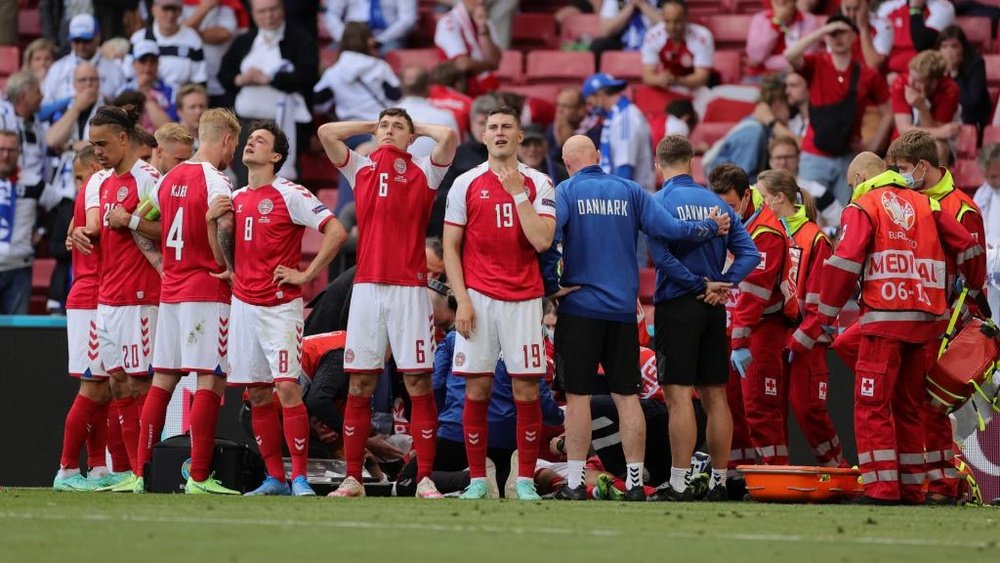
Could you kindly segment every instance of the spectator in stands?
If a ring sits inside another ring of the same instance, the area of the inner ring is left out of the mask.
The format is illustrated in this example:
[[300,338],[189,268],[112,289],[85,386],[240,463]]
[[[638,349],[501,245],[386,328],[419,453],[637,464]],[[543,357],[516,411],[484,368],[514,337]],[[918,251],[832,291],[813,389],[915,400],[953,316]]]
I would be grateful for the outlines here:
[[399,79],[387,62],[378,56],[375,40],[365,23],[351,21],[345,28],[340,45],[340,54],[335,64],[327,69],[314,87],[315,99],[318,108],[327,109],[331,103],[339,120],[375,121],[382,110],[395,104],[401,96]]
[[[461,133],[453,114],[449,111],[435,107],[429,99],[429,74],[427,70],[418,66],[409,66],[401,70],[400,77],[400,86],[402,97],[396,105],[406,110],[410,117],[416,122],[447,126],[460,135]],[[413,156],[428,157],[436,144],[430,137],[417,137],[410,146],[408,150]]]
[[40,193],[21,192],[16,176],[18,160],[20,156],[18,132],[10,130],[0,130],[0,315],[28,314],[30,300],[34,251],[32,240]]
[[128,59],[132,49],[131,44],[127,38],[118,37],[106,40],[100,47],[100,51],[103,57],[116,63],[122,72],[123,76],[128,77],[132,72],[131,63]]
[[949,0],[889,0],[879,5],[878,16],[889,21],[894,30],[893,44],[888,60],[887,71],[894,73],[906,73],[908,63],[918,52],[933,48],[939,32],[955,22],[955,8]]
[[[697,125],[699,121],[698,115],[690,99],[680,98],[679,99],[671,100],[666,107],[665,136],[672,135],[678,135],[689,137],[691,133]],[[695,148],[696,155],[697,154],[705,151]]]
[[[788,63],[783,55],[787,47],[820,27],[821,23],[817,17],[807,11],[797,8],[795,0],[770,0],[771,7],[755,14],[751,19],[747,35],[746,52],[750,74],[757,75],[772,72],[787,71]],[[808,52],[812,53],[818,50],[818,45],[810,45]]]
[[449,111],[453,114],[460,131],[460,138],[464,140],[468,133],[472,99],[459,90],[464,90],[464,75],[457,67],[453,61],[443,61],[432,69],[429,76],[430,85],[429,92],[429,100],[435,107]]
[[[880,72],[865,65],[852,56],[852,47],[857,31],[856,23],[840,13],[829,17],[828,23],[788,48],[786,55],[791,66],[809,82],[810,121],[802,146],[800,173],[804,178],[816,181],[833,190],[836,197],[844,204],[850,200],[851,190],[847,183],[846,172],[855,152],[865,151],[878,152],[884,145],[893,126],[888,87]],[[878,107],[879,121],[874,134],[866,143],[861,141],[861,122],[868,105]],[[806,49],[823,38],[828,50],[814,55],[805,54]]]
[[[21,71],[11,76],[7,83],[6,100],[0,102],[0,130],[15,132],[19,141],[19,148],[17,164],[17,187],[19,194],[37,194],[36,199],[40,196],[46,183],[49,167],[47,161],[48,146],[45,142],[45,125],[38,117],[37,113],[40,108],[42,98],[39,80],[30,71]],[[71,191],[68,195],[72,199],[73,195]]]
[[444,215],[447,198],[451,185],[457,177],[484,162],[487,158],[487,149],[483,140],[488,114],[501,106],[494,95],[484,95],[478,97],[474,100],[471,108],[469,133],[464,141],[457,149],[453,163],[438,188],[427,232],[428,236],[441,237],[443,232]]
[[82,62],[87,62],[95,66],[100,82],[99,92],[105,100],[109,100],[116,94],[125,78],[117,63],[104,57],[98,51],[101,37],[94,16],[87,14],[81,14],[72,18],[69,27],[69,35],[71,43],[71,52],[54,63],[49,70],[42,85],[43,97],[46,102],[53,102],[72,97],[74,93],[74,71]]
[[[290,179],[296,178],[296,158],[300,142],[310,134],[312,92],[319,66],[319,55],[315,43],[301,40],[308,32],[292,21],[286,21],[283,2],[279,0],[251,0],[254,27],[236,38],[224,57],[219,73],[219,81],[225,89],[227,99],[241,121],[241,143],[238,154],[242,153],[250,122],[257,119],[274,119],[288,135],[290,144],[288,158],[279,172],[280,176]],[[239,158],[234,160],[231,167],[236,173],[238,186],[246,183],[247,173]]]
[[937,142],[939,160],[943,163],[949,162],[951,154],[949,142],[957,138],[961,124],[956,119],[958,113],[960,92],[957,83],[946,74],[947,69],[944,57],[936,50],[921,51],[908,63],[909,73],[899,74],[892,85],[891,92],[892,108],[896,130],[894,138],[912,129],[922,130],[934,137]]
[[138,8],[139,0],[95,0],[81,2],[77,0],[41,0],[38,2],[43,36],[57,44],[60,52],[65,52],[70,46],[67,42],[67,31],[71,23],[71,19],[82,14],[91,14],[107,38],[124,36],[139,19]]
[[72,171],[72,162],[76,152],[89,143],[89,120],[103,102],[100,95],[98,70],[93,64],[85,62],[76,66],[73,76],[73,95],[46,108],[44,119],[49,124],[45,133],[45,141],[49,149],[60,155],[54,169],[52,187],[58,194],[67,194],[71,198],[75,198],[75,188]]
[[769,146],[769,168],[773,170],[784,170],[796,177],[796,182],[800,189],[807,191],[814,199],[819,214],[818,223],[831,235],[840,225],[840,218],[843,207],[827,187],[817,182],[800,177],[799,172],[800,148],[796,139],[787,135],[780,135],[774,137]]
[[[155,136],[151,133],[141,127],[136,127],[135,135],[131,142],[136,157],[148,163],[152,162],[157,143]],[[110,104],[119,107],[124,107],[124,105],[133,105],[129,100],[124,100],[129,103],[120,105],[114,103]],[[162,175],[165,171],[157,169]]]
[[[213,106],[221,105],[225,91],[218,79],[219,72],[223,57],[240,29],[247,27],[247,15],[241,2],[237,0],[222,1],[218,0],[190,0],[184,4],[181,16],[181,25],[196,31],[202,41],[208,94],[217,101]],[[240,19],[244,19],[244,24],[240,26]]]
[[873,68],[882,68],[890,54],[894,40],[894,31],[890,22],[873,11],[869,0],[840,0],[840,12],[855,22],[859,29],[858,38],[853,47],[855,58],[862,60],[869,66]]
[[551,158],[549,154],[549,147],[542,127],[536,124],[531,124],[524,127],[524,139],[518,148],[518,159],[526,165],[548,175],[554,184],[558,184],[569,177],[564,165]]
[[379,46],[380,53],[383,55],[389,51],[406,47],[407,37],[418,21],[417,0],[327,0],[323,21],[334,42],[340,44],[347,23],[358,22],[367,24]]
[[988,90],[984,59],[969,42],[964,31],[956,25],[951,25],[944,28],[938,36],[936,47],[944,58],[947,68],[947,75],[956,81],[959,87],[961,112],[961,119],[963,123],[976,125],[981,128],[989,124],[991,111],[991,97]]
[[788,128],[792,135],[801,142],[808,128],[809,120],[809,86],[805,78],[797,72],[789,72],[784,77],[785,95],[792,114],[788,124]]
[[182,125],[175,123],[168,123],[155,130],[154,137],[156,144],[150,162],[153,167],[165,174],[179,164],[190,159],[194,152],[193,146],[195,138]]
[[158,75],[160,51],[156,42],[142,39],[133,46],[133,67],[134,77],[122,86],[118,94],[128,91],[134,91],[143,95],[143,118],[140,124],[148,130],[154,130],[175,120],[176,111],[173,105],[173,89],[161,80]]
[[561,8],[554,12],[554,17],[559,26],[570,17],[580,14],[595,14],[602,8],[602,0],[573,0],[568,5]]
[[790,109],[785,93],[785,86],[775,74],[765,78],[761,84],[760,97],[752,113],[737,124],[704,155],[703,164],[706,177],[719,165],[729,163],[736,164],[746,172],[752,183],[756,181],[756,176],[767,167],[768,145],[773,137],[791,135],[787,126],[790,116]]
[[618,50],[633,51],[640,50],[647,30],[660,22],[662,17],[658,8],[659,0],[603,0],[599,14],[601,19],[601,37],[594,40],[590,46],[590,50],[594,52],[599,66],[602,53],[606,51]]
[[496,35],[496,31],[489,19],[484,0],[461,0],[456,2],[454,8],[438,21],[433,42],[444,54],[447,59],[455,61],[456,67],[466,75],[466,94],[473,97],[496,90],[499,84],[498,79],[494,72],[499,66],[501,51],[493,39]]
[[605,116],[600,140],[601,168],[607,173],[634,181],[650,192],[655,190],[655,178],[653,168],[651,132],[645,116],[622,92],[627,86],[627,81],[618,80],[606,73],[596,73],[585,80],[582,86],[582,94],[591,104],[604,112]]
[[205,84],[208,80],[205,61],[204,45],[198,33],[194,29],[180,25],[180,17],[183,6],[183,0],[154,0],[152,11],[153,21],[145,28],[135,32],[130,39],[134,51],[141,41],[150,41],[159,45],[159,75],[163,82],[175,92],[183,85],[189,83]]
[[711,32],[703,26],[689,23],[687,6],[680,0],[666,0],[661,9],[661,21],[647,31],[641,45],[643,69],[643,82],[648,85],[671,90],[688,95],[703,87],[708,86],[713,72],[714,52],[714,42]]
[[1000,144],[991,143],[984,146],[978,156],[978,163],[983,173],[984,183],[975,191],[974,200],[980,209],[985,229],[989,287],[987,293],[990,308],[995,322],[1000,314]]
[[579,88],[569,86],[560,90],[556,98],[555,119],[546,131],[546,140],[548,144],[550,159],[562,165],[562,146],[569,137],[579,134],[586,135],[599,146],[602,126],[600,118],[588,112],[586,101]]
[[198,146],[198,131],[201,115],[208,109],[209,99],[206,88],[200,85],[190,84],[182,87],[176,97],[176,111],[179,123],[187,129],[194,139],[194,147],[196,151]]
[[23,56],[23,61],[21,70],[26,70],[35,75],[40,84],[44,81],[49,70],[54,63],[57,53],[55,44],[49,40],[44,38],[38,38],[28,44]]

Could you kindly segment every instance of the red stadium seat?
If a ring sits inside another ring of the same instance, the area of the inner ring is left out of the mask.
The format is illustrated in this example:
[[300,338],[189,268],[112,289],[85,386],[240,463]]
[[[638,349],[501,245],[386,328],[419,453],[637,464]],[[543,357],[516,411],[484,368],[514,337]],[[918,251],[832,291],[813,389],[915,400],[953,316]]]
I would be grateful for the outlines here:
[[639,299],[642,304],[650,304],[652,302],[656,287],[656,272],[654,268],[639,268]]
[[302,184],[315,190],[332,187],[337,185],[339,173],[324,153],[312,153],[306,152],[301,154],[298,161],[300,173],[300,180]]
[[707,186],[708,182],[705,176],[702,163],[703,157],[701,156],[697,156],[692,159],[692,177],[694,181],[702,185]]
[[1000,127],[992,125],[988,125],[984,130],[983,137],[982,141],[984,146],[990,143],[1000,143]]
[[561,87],[560,85],[548,84],[535,84],[531,85],[525,85],[505,86],[501,88],[502,91],[513,92],[528,97],[543,100],[555,100]]
[[974,45],[977,51],[982,52],[988,52],[992,46],[991,27],[991,20],[987,17],[965,16],[963,17],[957,17],[955,23],[962,28],[970,42]]
[[18,12],[18,30],[21,41],[30,41],[41,36],[41,29],[40,12],[37,8],[35,9],[22,10]]
[[1000,54],[983,54],[986,69],[987,81],[989,87],[996,87],[1000,86]]
[[955,184],[965,191],[972,191],[978,188],[984,181],[984,177],[976,161],[974,160],[958,160],[951,169]]
[[570,42],[576,42],[582,40],[592,40],[602,36],[600,18],[598,14],[575,14],[564,19],[561,25],[559,39],[561,43]]
[[20,58],[20,49],[16,46],[11,46],[5,45],[0,47],[0,76],[8,76],[13,74],[19,70],[21,61]]
[[579,84],[587,77],[595,72],[594,55],[589,52],[568,52],[549,50],[538,50],[528,53],[526,64],[526,83],[535,83]]
[[743,50],[722,50],[715,52],[714,59],[714,68],[720,75],[723,84],[737,84],[741,82],[743,75]]
[[708,103],[705,114],[702,118],[702,123],[715,122],[735,122],[740,120],[753,112],[756,103],[737,100],[733,100],[724,98],[716,98]]
[[554,48],[558,48],[558,41],[555,18],[551,13],[514,13],[511,42],[512,47],[527,50]]
[[687,96],[670,91],[645,85],[638,85],[634,87],[633,102],[645,113],[663,113],[668,103],[676,99],[686,98]]
[[320,66],[321,72],[334,65],[337,60],[339,55],[338,49],[328,48],[320,49]]
[[641,54],[637,51],[607,51],[602,54],[601,63],[601,71],[610,74],[619,79],[627,80],[632,83],[638,83],[642,81],[643,67],[641,60]]
[[702,122],[697,125],[690,135],[690,140],[692,144],[706,143],[710,146],[726,135],[736,124],[735,122]]
[[959,159],[974,159],[977,152],[978,131],[975,125],[965,124],[961,126],[956,142],[956,151]]
[[425,48],[423,49],[401,49],[388,52],[385,59],[396,73],[400,72],[405,66],[415,65],[430,69],[437,65],[442,59],[440,51],[435,48]]
[[336,208],[339,198],[338,188],[325,188],[317,191],[316,196],[328,209],[332,210]]
[[750,14],[718,14],[705,19],[705,26],[712,32],[716,49],[720,50],[727,49],[741,49],[745,48],[749,24],[752,17]]
[[652,112],[644,114],[649,124],[651,136],[651,141],[654,154],[656,147],[659,142],[666,134],[666,123],[667,113],[660,111],[662,112]]
[[32,293],[44,293],[49,289],[52,273],[55,270],[56,260],[51,258],[39,258],[34,261],[32,268]]
[[505,50],[502,55],[497,74],[497,75],[502,84],[520,84],[523,79],[523,55],[521,51],[515,50]]

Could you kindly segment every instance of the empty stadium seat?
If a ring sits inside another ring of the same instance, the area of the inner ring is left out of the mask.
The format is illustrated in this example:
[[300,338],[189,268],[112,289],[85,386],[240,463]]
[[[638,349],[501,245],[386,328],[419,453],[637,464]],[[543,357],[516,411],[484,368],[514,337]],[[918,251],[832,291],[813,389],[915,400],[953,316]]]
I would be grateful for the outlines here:
[[595,72],[594,55],[589,52],[567,52],[551,50],[538,50],[529,52],[527,57],[525,78],[527,83],[544,83],[579,84],[588,76]]
[[56,260],[51,258],[39,258],[34,261],[32,268],[32,292],[38,294],[45,294],[50,286],[51,277],[56,265]]
[[988,52],[992,46],[992,34],[991,22],[988,17],[965,16],[963,17],[957,17],[955,23],[962,28],[970,42],[975,46],[977,51],[982,52]]
[[598,38],[602,36],[600,18],[598,14],[575,14],[564,19],[561,24],[559,38],[560,42],[576,42],[582,40],[588,41]]
[[16,46],[11,46],[5,45],[0,47],[0,76],[8,76],[14,74],[20,67],[20,49]]
[[18,32],[21,40],[27,42],[39,37],[42,35],[41,30],[40,12],[37,8],[35,9],[20,10],[18,13]]
[[714,68],[720,75],[723,84],[737,84],[742,81],[743,73],[743,50],[721,50],[714,53]]
[[984,130],[983,137],[982,141],[984,146],[989,143],[1000,143],[1000,127],[992,125],[988,125]]
[[727,49],[744,49],[746,42],[749,25],[752,16],[748,14],[718,14],[704,20],[704,24],[712,33],[716,49],[720,50]]
[[983,54],[986,69],[987,81],[989,87],[1000,87],[1000,55],[996,54]]
[[299,157],[298,162],[300,173],[299,179],[302,184],[315,190],[337,186],[339,174],[337,170],[324,153],[314,153],[304,152]]
[[558,48],[558,41],[555,18],[551,13],[515,13],[513,18],[511,40],[512,47],[527,50],[554,48]]
[[698,124],[690,134],[691,144],[706,143],[710,146],[723,137],[737,124],[734,122],[703,122]]
[[979,187],[984,181],[984,177],[976,161],[974,160],[965,159],[963,160],[958,160],[951,169],[955,184],[965,191],[973,191]]
[[435,48],[424,48],[420,49],[402,49],[391,51],[387,53],[385,59],[397,74],[405,66],[415,65],[430,69],[437,65],[442,59],[440,51]]
[[546,84],[534,84],[532,85],[523,85],[505,86],[501,88],[502,91],[513,92],[528,97],[537,98],[543,100],[555,100],[561,87],[560,85]]
[[646,304],[652,303],[656,287],[656,272],[654,268],[639,268],[639,298],[641,303]]
[[632,98],[637,107],[645,113],[660,113],[664,112],[667,105],[671,100],[685,98],[687,96],[670,91],[645,85],[638,85],[634,87],[634,95]]
[[610,74],[619,79],[627,80],[633,83],[642,82],[643,66],[641,60],[641,54],[637,51],[607,51],[602,54],[601,63],[601,71]]
[[497,74],[500,81],[505,84],[518,84],[522,82],[523,78],[523,55],[521,51],[515,50],[505,50],[502,55]]
[[977,147],[978,133],[975,125],[964,124],[960,128],[955,147],[959,159],[971,159],[975,158],[977,151]]
[[702,118],[702,123],[715,122],[736,122],[749,115],[753,112],[756,103],[737,100],[733,100],[724,98],[716,98],[708,103],[705,114]]

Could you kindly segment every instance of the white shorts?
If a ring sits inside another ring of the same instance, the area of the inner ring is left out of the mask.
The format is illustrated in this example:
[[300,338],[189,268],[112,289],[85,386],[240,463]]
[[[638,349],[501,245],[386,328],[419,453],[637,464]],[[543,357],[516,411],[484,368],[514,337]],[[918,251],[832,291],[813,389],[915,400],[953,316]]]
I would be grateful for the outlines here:
[[454,352],[453,373],[460,376],[481,376],[493,374],[498,358],[503,359],[510,376],[534,377],[543,376],[547,368],[545,349],[543,343],[542,310],[541,298],[510,302],[497,300],[469,288],[470,299],[475,315],[475,329],[472,339],[467,339],[456,333]]
[[400,373],[430,373],[433,369],[434,348],[435,344],[432,307],[426,287],[400,286],[366,283],[361,283],[354,286],[351,300],[344,357],[345,372],[377,373],[383,369],[388,345]]
[[100,347],[100,356],[106,371],[110,373],[119,369],[132,376],[152,376],[152,347],[155,337],[158,307],[154,305],[140,305],[112,306],[99,304],[97,309],[98,317],[97,323]]
[[158,315],[153,361],[153,368],[155,372],[177,375],[186,375],[191,372],[224,376],[229,370],[227,355],[230,326],[229,322],[230,304],[214,302],[185,302],[181,303],[161,303]]
[[303,303],[301,298],[277,306],[258,306],[245,303],[234,296],[232,300],[231,317],[230,350],[234,353],[228,357],[231,369],[228,381],[230,385],[267,386],[276,381],[298,381],[300,375],[303,332]]
[[68,371],[70,376],[84,380],[99,379],[104,379],[109,376],[104,369],[100,359],[100,344],[97,325],[98,315],[96,309],[66,309],[66,315],[68,346]]

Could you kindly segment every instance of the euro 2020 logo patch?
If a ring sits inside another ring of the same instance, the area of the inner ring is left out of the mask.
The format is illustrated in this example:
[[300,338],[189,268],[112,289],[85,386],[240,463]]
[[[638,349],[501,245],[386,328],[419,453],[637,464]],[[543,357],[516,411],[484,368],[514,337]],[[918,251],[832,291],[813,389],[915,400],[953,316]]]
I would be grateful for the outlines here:
[[914,224],[915,218],[915,211],[911,204],[890,191],[885,191],[881,197],[881,203],[892,221],[905,230],[910,230]]
[[400,158],[396,158],[394,162],[393,167],[396,173],[400,175],[404,174],[406,170],[406,163],[404,159]]

